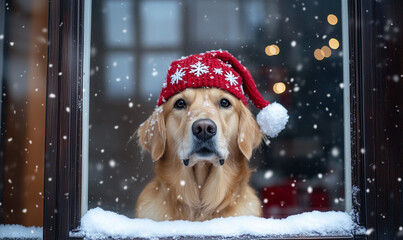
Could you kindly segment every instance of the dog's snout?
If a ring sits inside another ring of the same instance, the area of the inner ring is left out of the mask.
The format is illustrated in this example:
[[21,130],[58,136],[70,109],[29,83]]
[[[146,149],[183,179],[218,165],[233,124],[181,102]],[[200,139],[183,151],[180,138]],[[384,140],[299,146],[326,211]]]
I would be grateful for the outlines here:
[[208,119],[199,119],[193,123],[192,128],[193,135],[197,137],[199,139],[203,141],[209,140],[210,139],[215,135],[216,135],[217,130],[217,126],[216,125],[212,120]]

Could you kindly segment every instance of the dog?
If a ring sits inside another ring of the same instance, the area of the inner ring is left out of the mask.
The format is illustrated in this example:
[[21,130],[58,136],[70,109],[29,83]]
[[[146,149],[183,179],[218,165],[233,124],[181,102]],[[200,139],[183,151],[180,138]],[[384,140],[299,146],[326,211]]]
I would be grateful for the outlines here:
[[245,215],[262,216],[261,203],[255,192],[248,184],[251,172],[248,162],[253,152],[260,144],[263,136],[255,119],[249,109],[235,96],[218,88],[188,88],[171,97],[163,104],[155,109],[152,115],[137,130],[138,141],[142,149],[150,153],[155,164],[155,177],[144,189],[139,196],[136,206],[136,217],[141,218],[148,218],[156,221],[175,220],[202,221],[219,217],[240,216]]

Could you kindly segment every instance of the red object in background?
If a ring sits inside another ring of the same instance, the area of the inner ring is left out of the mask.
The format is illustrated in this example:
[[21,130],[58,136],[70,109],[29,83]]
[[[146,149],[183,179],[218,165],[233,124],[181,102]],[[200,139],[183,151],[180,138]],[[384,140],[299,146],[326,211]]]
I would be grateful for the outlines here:
[[316,210],[323,211],[327,211],[331,210],[330,201],[330,197],[328,193],[324,191],[324,188],[320,186],[313,189],[313,191],[309,196],[309,207],[310,211]]
[[304,183],[291,181],[286,181],[275,186],[265,187],[261,189],[261,196],[263,204],[263,217],[268,218],[284,218],[291,215],[315,210],[324,211],[328,211],[332,209],[329,193],[326,191],[324,186],[317,186],[313,187],[312,192],[308,193]]
[[263,204],[263,217],[267,218],[271,217],[278,218],[286,217],[293,214],[290,210],[294,209],[298,207],[298,197],[297,192],[293,186],[291,181],[286,182],[278,185],[262,188],[261,193],[262,200]]

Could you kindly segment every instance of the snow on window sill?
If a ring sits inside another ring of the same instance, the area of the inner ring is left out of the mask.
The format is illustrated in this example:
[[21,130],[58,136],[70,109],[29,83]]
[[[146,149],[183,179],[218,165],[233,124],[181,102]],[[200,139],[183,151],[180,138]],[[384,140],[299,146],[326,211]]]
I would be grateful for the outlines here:
[[156,222],[148,219],[131,219],[125,216],[99,208],[95,208],[88,211],[81,220],[81,225],[77,232],[73,233],[72,236],[84,236],[91,239],[102,238],[144,238],[167,237],[192,236],[216,236],[229,237],[249,235],[256,236],[288,237],[293,236],[352,236],[354,232],[358,227],[354,222],[349,214],[335,211],[325,212],[314,211],[291,216],[284,219],[267,219],[250,216],[244,216],[223,218],[219,218],[202,222],[192,222],[179,220],[173,221]]
[[43,237],[43,231],[42,227],[25,227],[20,225],[16,225],[14,224],[10,225],[6,224],[7,225],[0,224],[0,239],[42,239]]

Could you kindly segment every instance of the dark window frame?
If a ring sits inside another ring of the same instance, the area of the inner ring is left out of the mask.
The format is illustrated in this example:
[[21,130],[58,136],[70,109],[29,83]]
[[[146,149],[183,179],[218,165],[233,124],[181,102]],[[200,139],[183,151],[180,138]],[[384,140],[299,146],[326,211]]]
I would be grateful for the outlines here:
[[[64,1],[52,0],[49,4],[49,36],[47,82],[45,141],[45,168],[43,234],[44,239],[68,239],[69,231],[79,226],[81,202],[81,186],[82,136],[82,103],[83,49],[83,42],[84,0]],[[66,107],[70,107],[70,112],[66,111]]]
[[[5,2],[2,0],[0,0],[0,35],[4,36],[5,26]],[[4,70],[3,69],[5,64],[3,59],[4,53],[4,42],[3,40],[0,44],[0,83],[2,87],[3,85],[3,74]],[[4,171],[3,167],[4,165],[4,161],[3,157],[0,157],[0,178],[4,178]],[[0,140],[0,155],[2,156],[4,153],[4,137],[1,137]],[[1,182],[0,185],[0,202],[3,202],[3,196],[4,186]],[[0,120],[4,115],[4,105],[5,104],[0,104]],[[0,132],[1,136],[3,136],[3,130],[4,126],[2,123],[0,126]],[[3,217],[3,208],[0,207],[0,219],[4,218]],[[1,98],[1,102],[3,103],[5,100],[2,96]],[[4,89],[1,89],[2,94],[3,93]]]
[[[372,228],[376,231],[369,236],[361,235],[322,237],[297,236],[283,239],[392,239],[396,237],[396,229],[403,224],[403,202],[402,183],[395,180],[403,175],[403,127],[395,128],[396,124],[403,122],[403,114],[395,109],[403,107],[403,80],[397,82],[382,80],[382,76],[398,73],[403,68],[398,57],[403,56],[402,49],[398,49],[399,43],[390,43],[387,50],[377,47],[382,40],[377,35],[383,27],[375,23],[384,21],[383,16],[388,13],[400,28],[400,39],[403,39],[403,23],[398,21],[403,5],[401,1],[389,0],[379,3],[374,0],[348,0],[349,32],[350,85],[351,105],[350,113],[352,170],[352,184],[362,190],[353,195],[353,208],[357,214],[357,223],[368,228]],[[69,239],[69,232],[79,227],[81,212],[81,191],[82,101],[84,0],[50,0],[49,5],[49,37],[47,83],[46,127],[45,166],[44,224],[44,239]],[[385,68],[376,68],[377,64],[387,59],[392,60]],[[244,236],[242,238],[265,239],[275,239],[268,236],[262,237]],[[380,214],[385,214],[388,218],[383,220]],[[390,198],[389,191],[393,192],[393,199]],[[55,98],[49,97],[51,93],[56,94]],[[65,107],[70,107],[70,112],[65,111]],[[367,178],[375,180],[368,183]],[[365,193],[367,188],[372,194]]]

